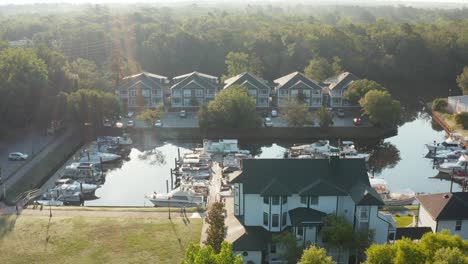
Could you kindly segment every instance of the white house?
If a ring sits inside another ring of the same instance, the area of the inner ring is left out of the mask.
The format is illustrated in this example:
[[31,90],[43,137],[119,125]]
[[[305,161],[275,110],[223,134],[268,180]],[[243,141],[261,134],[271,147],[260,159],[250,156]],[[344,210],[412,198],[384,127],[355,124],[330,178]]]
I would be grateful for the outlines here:
[[285,106],[285,100],[291,98],[297,98],[300,96],[302,96],[306,103],[312,108],[318,108],[322,106],[323,98],[323,88],[313,80],[307,77],[303,73],[297,72],[292,73],[277,79],[273,81],[276,85],[275,89],[277,96],[277,103],[279,107]]
[[[355,229],[375,229],[374,243],[386,243],[389,236],[390,223],[378,211],[378,207],[383,204],[381,198],[370,185],[367,173],[365,161],[361,159],[342,159],[335,156],[328,159],[248,159],[243,161],[241,173],[230,181],[234,186],[234,214],[239,224],[235,225],[235,221],[229,221],[226,240],[233,243],[233,250],[243,256],[245,263],[281,262],[280,256],[281,248],[272,242],[272,235],[288,230],[294,233],[300,245],[316,244],[320,246],[326,246],[322,241],[320,233],[324,217],[329,214],[336,214],[344,216]],[[351,252],[341,252],[339,258],[337,251],[332,248],[328,248],[327,252],[341,263],[347,263]]]
[[332,77],[324,81],[325,84],[328,85],[328,91],[330,98],[330,106],[335,108],[356,107],[359,106],[351,104],[348,100],[344,98],[344,94],[346,89],[355,81],[360,79],[350,72],[344,72],[337,76]]
[[418,216],[418,227],[430,227],[433,232],[439,232],[445,229],[449,230],[453,234],[457,234],[464,239],[468,239],[468,192],[454,192],[452,193],[441,193],[428,195],[418,196],[415,198],[419,201],[420,205]]
[[169,81],[167,77],[146,72],[143,72],[135,75],[124,77],[119,83],[116,91],[122,104],[127,105],[128,109],[135,108],[146,108],[155,107],[159,104],[164,102],[164,95],[169,83]]
[[188,74],[177,76],[173,78],[173,83],[174,83],[170,89],[171,91],[171,108],[191,108],[200,106],[202,104],[206,104],[210,101],[214,99],[216,94],[218,91],[218,78],[214,76],[197,72],[193,72]]
[[250,73],[246,72],[235,76],[228,79],[224,82],[225,84],[224,89],[228,89],[230,87],[234,85],[238,85],[242,86],[246,88],[250,96],[254,98],[257,108],[265,108],[269,107],[270,88],[266,81]]

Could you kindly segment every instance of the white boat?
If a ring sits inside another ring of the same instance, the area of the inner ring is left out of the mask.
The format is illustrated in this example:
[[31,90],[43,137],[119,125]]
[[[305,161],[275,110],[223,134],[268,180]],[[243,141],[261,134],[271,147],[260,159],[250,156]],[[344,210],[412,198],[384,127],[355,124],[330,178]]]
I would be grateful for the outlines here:
[[97,182],[102,180],[103,176],[103,172],[99,169],[99,165],[87,162],[75,162],[65,167],[65,168],[61,173],[61,178],[69,178],[86,182]]
[[45,206],[63,206],[64,204],[64,202],[62,201],[51,199],[53,200],[40,200],[36,201],[37,204]]
[[462,142],[463,141],[462,136],[458,133],[452,133],[441,143],[436,143],[434,140],[434,143],[430,144],[425,144],[427,148],[430,152],[437,152],[443,150],[451,150],[451,151],[463,149]]
[[69,181],[56,187],[62,190],[68,190],[71,192],[80,192],[84,195],[94,195],[95,191],[100,187],[99,185],[82,183],[83,182],[69,180],[71,181]]
[[81,192],[72,190],[73,189],[66,189],[55,188],[51,189],[47,190],[48,191],[41,196],[45,200],[57,200],[62,202],[65,204],[78,204],[83,200]]
[[203,142],[203,148],[204,152],[211,153],[225,154],[232,153],[239,153],[240,150],[238,146],[238,140],[236,139],[220,139],[219,141],[205,140]]
[[468,167],[468,160],[467,160],[465,155],[462,155],[457,161],[451,162],[447,161],[437,166],[437,170],[438,168],[439,172],[446,173],[450,174],[456,170],[459,170],[464,169]]
[[364,159],[367,163],[370,157],[370,154],[364,153],[360,153],[356,151],[357,152],[353,152],[343,153],[345,152],[340,153],[340,155],[342,158],[355,159]]
[[100,163],[100,162],[104,163],[113,162],[118,160],[122,157],[121,156],[116,154],[108,153],[96,151],[84,151],[81,153],[81,157],[80,162],[85,162]]
[[151,194],[148,194],[144,197],[148,199],[156,206],[163,207],[188,207],[201,206],[204,200],[203,196],[197,195],[190,191],[183,188],[177,188],[168,193],[157,193],[155,192]]
[[371,185],[381,197],[385,205],[392,206],[397,206],[412,205],[415,200],[415,195],[413,194],[408,194],[394,193],[390,192],[390,191],[387,186],[387,182],[383,179],[379,178],[370,178],[369,180]]
[[123,133],[122,136],[112,137],[114,136],[101,136],[97,138],[97,142],[101,144],[102,143],[109,143],[121,145],[132,145],[133,143],[132,139],[130,137],[127,133]]
[[296,146],[292,146],[290,149],[290,153],[292,157],[295,157],[300,155],[321,154],[325,154],[338,151],[338,149],[330,145],[328,140],[321,140],[310,144],[308,144]]

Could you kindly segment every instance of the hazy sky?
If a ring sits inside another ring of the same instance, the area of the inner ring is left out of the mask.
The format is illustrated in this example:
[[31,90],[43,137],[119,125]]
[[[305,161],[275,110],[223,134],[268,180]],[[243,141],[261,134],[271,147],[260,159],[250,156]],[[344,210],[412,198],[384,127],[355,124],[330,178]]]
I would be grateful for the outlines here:
[[[153,3],[160,2],[168,3],[181,2],[199,2],[196,0],[0,0],[0,5],[11,4],[22,4],[45,3],[73,3],[77,4],[86,3],[120,3],[153,2]],[[402,0],[373,0],[375,1],[367,0],[305,0],[301,1],[296,0],[295,2],[312,3],[324,3],[328,2],[333,4],[340,3],[356,3],[363,2],[370,3],[375,2],[381,4],[387,2],[389,2],[393,4],[398,3],[404,4],[406,3],[413,2],[440,3],[462,3],[467,4],[468,0],[408,0],[410,1]],[[237,0],[236,2],[262,3],[266,3],[289,2],[286,0]],[[216,1],[216,0],[202,0],[202,2],[207,2]],[[217,0],[219,1],[224,1],[233,3],[232,0]]]

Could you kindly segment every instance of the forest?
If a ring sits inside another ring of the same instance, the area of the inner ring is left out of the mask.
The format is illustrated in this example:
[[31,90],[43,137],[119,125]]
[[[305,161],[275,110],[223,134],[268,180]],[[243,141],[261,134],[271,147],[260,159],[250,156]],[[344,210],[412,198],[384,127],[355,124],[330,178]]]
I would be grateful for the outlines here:
[[[63,100],[63,93],[72,93],[80,89],[112,91],[119,79],[142,70],[170,77],[196,70],[218,76],[230,75],[229,66],[237,62],[270,81],[293,71],[303,71],[313,59],[339,63],[342,69],[353,73],[360,77],[377,81],[398,97],[402,90],[416,96],[423,96],[430,89],[439,96],[447,96],[449,86],[453,94],[461,92],[456,88],[455,79],[468,63],[468,9],[427,9],[399,6],[359,6],[253,5],[217,7],[191,4],[177,6],[135,5],[121,6],[85,5],[74,8],[68,5],[0,6],[0,68],[4,73],[0,74],[0,92],[11,95],[0,97],[0,113],[5,117],[11,110],[12,98],[25,97],[23,101],[14,103],[14,107],[25,108],[21,122],[16,119],[18,113],[8,119],[21,124],[32,118],[32,114],[45,113],[43,118],[51,114],[50,110],[36,111],[40,105],[48,106],[60,104],[56,100]],[[24,40],[26,48],[13,48],[19,40]],[[14,72],[29,69],[32,75],[25,76]],[[25,66],[11,66],[21,57]],[[19,92],[17,81],[24,90]]]

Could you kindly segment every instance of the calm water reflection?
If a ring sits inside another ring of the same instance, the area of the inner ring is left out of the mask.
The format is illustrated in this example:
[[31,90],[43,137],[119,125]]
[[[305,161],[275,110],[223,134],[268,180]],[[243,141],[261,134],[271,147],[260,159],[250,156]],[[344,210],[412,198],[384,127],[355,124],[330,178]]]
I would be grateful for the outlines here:
[[[108,171],[105,184],[95,193],[100,199],[86,202],[86,205],[129,206],[152,206],[144,197],[147,192],[166,192],[166,180],[170,180],[170,168],[174,168],[174,160],[177,156],[177,149],[180,148],[181,154],[188,152],[197,142],[188,144],[164,143],[158,145],[146,136],[143,142],[146,142],[138,147],[151,150],[143,152],[135,148],[129,153],[130,160],[123,163],[122,167]],[[375,175],[386,179],[391,190],[397,192],[422,192],[429,193],[449,191],[451,182],[429,178],[437,175],[437,170],[433,168],[432,161],[423,157],[428,153],[424,144],[434,140],[441,141],[444,137],[444,132],[436,131],[432,128],[429,116],[421,112],[414,120],[405,124],[399,128],[398,135],[383,141],[393,145],[399,150],[401,159],[391,168],[384,168]],[[282,158],[288,144],[281,144],[270,144],[242,146],[254,152],[256,158]],[[459,186],[454,183],[454,189],[459,190]]]

